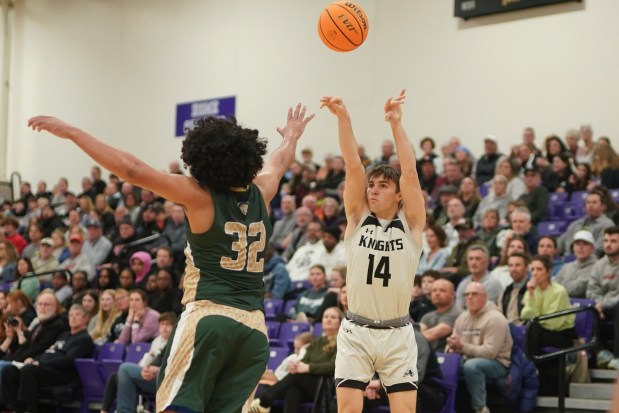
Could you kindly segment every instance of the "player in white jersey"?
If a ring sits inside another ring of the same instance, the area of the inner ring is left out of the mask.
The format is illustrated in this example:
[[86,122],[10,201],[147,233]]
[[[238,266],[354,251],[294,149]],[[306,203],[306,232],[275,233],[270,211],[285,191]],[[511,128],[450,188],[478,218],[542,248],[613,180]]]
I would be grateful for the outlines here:
[[396,98],[390,98],[385,105],[385,119],[391,126],[401,167],[401,173],[389,166],[379,166],[366,173],[358,154],[358,148],[348,111],[341,98],[328,96],[321,98],[321,107],[326,107],[337,116],[340,146],[346,165],[346,179],[344,201],[348,224],[345,235],[347,259],[347,285],[349,310],[338,335],[335,378],[337,385],[338,412],[342,413],[361,412],[363,404],[363,393],[374,373],[378,373],[388,395],[392,412],[415,412],[417,392],[417,348],[408,312],[414,278],[421,253],[422,235],[426,217],[424,200],[417,173],[414,152],[402,124],[401,106],[405,100],[405,90]]

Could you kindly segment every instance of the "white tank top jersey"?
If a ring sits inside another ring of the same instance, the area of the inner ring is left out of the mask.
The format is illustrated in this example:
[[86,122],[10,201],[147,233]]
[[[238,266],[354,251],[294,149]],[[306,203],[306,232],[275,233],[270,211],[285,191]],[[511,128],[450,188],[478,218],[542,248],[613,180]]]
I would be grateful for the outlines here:
[[371,320],[382,321],[408,316],[414,279],[422,251],[420,246],[415,243],[403,212],[400,210],[393,220],[380,220],[372,214],[365,215],[353,232],[345,241],[347,260],[347,290],[349,311]]

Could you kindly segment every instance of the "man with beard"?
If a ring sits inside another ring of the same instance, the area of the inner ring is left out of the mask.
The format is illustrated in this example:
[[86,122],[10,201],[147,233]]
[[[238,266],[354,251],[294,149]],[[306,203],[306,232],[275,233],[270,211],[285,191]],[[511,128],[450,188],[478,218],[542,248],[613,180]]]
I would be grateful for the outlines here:
[[[21,319],[17,318],[18,322],[16,325],[10,324],[6,332],[6,338],[0,346],[0,351],[3,357],[0,363],[0,388],[2,383],[1,379],[3,370],[8,369],[18,369],[12,363],[13,361],[22,362],[28,358],[36,357],[50,347],[63,332],[68,331],[69,327],[65,318],[61,316],[61,312],[65,311],[51,290],[45,290],[37,296],[36,308],[37,318],[32,324],[38,323],[31,330],[27,330]],[[2,393],[0,393],[0,402],[3,402]]]

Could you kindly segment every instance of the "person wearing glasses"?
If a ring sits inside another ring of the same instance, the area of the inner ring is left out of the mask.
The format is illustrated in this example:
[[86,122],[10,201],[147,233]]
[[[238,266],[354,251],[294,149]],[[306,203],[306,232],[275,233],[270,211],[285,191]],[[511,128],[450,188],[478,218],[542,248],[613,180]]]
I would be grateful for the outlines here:
[[471,405],[476,413],[489,413],[490,411],[486,405],[486,380],[502,378],[508,375],[511,362],[510,358],[513,343],[507,319],[493,302],[488,300],[488,295],[483,285],[478,282],[471,282],[467,287],[464,294],[467,308],[456,320],[453,333],[447,340],[447,351],[462,354],[462,370],[471,399]]

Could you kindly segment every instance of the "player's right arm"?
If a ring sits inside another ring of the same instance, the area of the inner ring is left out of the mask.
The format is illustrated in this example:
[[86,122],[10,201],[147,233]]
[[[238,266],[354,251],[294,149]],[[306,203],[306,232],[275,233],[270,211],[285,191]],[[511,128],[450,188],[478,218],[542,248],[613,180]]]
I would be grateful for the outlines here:
[[346,172],[344,198],[345,209],[348,222],[347,232],[354,230],[363,215],[368,210],[366,195],[367,177],[359,155],[357,142],[355,138],[349,113],[342,99],[338,97],[325,96],[321,100],[321,107],[327,107],[331,113],[337,116],[338,120],[338,132],[340,149],[346,165]]
[[[48,116],[35,116],[28,121],[28,126],[37,131],[46,131],[58,137],[70,140],[104,168],[130,183],[154,192],[168,200],[186,206],[207,201],[206,204],[213,204],[207,191],[201,190],[198,184],[193,179],[180,175],[166,173],[152,167],[131,154],[111,146],[99,140],[82,130],[57,118]],[[196,196],[197,193],[204,194],[203,196]]]

